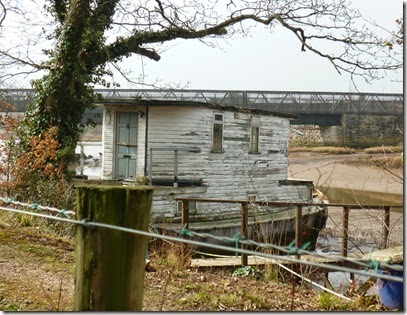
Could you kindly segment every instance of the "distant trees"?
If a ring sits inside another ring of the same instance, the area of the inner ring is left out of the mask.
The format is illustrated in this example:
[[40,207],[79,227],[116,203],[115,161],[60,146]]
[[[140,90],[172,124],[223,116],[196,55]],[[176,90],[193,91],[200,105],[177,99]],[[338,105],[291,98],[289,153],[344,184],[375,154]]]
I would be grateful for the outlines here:
[[[344,72],[363,77],[368,81],[378,77],[381,71],[402,68],[402,59],[386,46],[386,40],[377,35],[375,31],[367,28],[360,13],[344,0],[282,0],[278,1],[256,0],[232,0],[228,1],[206,0],[154,0],[28,0],[22,1],[0,0],[0,34],[2,41],[0,52],[0,81],[37,72],[43,73],[43,77],[32,82],[38,95],[37,102],[28,108],[24,122],[27,139],[32,136],[39,136],[51,128],[55,128],[60,145],[57,162],[67,166],[74,158],[74,150],[82,130],[81,120],[86,109],[90,108],[94,100],[93,86],[97,84],[108,86],[112,84],[108,78],[113,67],[125,76],[125,72],[119,63],[135,53],[156,61],[160,60],[164,43],[179,39],[196,39],[211,44],[210,39],[237,36],[248,33],[254,25],[273,29],[279,27],[287,29],[298,41],[301,50],[311,52],[329,61],[338,72]],[[32,149],[29,140],[24,142],[27,150]]]

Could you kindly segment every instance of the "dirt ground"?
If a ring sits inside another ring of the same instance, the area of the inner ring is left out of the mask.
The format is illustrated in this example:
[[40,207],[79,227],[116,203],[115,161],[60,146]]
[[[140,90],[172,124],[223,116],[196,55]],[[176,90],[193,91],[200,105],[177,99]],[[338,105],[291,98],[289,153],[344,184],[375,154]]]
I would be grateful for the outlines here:
[[[36,226],[26,228],[24,233],[17,227],[11,227],[6,220],[0,218],[0,310],[37,310],[55,311],[60,310],[71,310],[74,281],[74,246],[73,241],[51,239],[43,236]],[[398,181],[383,171],[369,167],[357,167],[339,164],[340,160],[349,157],[339,156],[311,155],[307,153],[290,156],[289,176],[295,178],[311,179],[318,185],[329,185],[333,187],[351,187],[355,189],[367,189],[379,192],[403,193],[403,184]],[[381,227],[382,213],[367,211],[351,211],[350,222],[350,232],[352,237],[365,240],[365,244],[368,248],[372,243],[381,243]],[[158,273],[147,273],[146,280],[146,293],[151,304],[146,303],[146,310],[158,310],[160,306],[154,304],[160,303],[163,289],[168,291],[166,301],[177,303],[179,296],[171,296],[168,281],[157,277]],[[397,214],[391,213],[391,244],[402,244],[403,234],[403,217],[401,213]],[[329,210],[330,218],[327,223],[327,231],[322,237],[327,239],[333,234],[340,234],[342,208]],[[199,274],[191,274],[192,279],[189,287],[201,281],[205,283],[209,295],[215,287],[209,286],[209,278],[218,286],[226,281],[230,282],[230,278],[217,278],[213,275],[203,276]],[[307,292],[304,296],[298,295],[295,310],[315,310],[316,305],[310,297],[306,298]],[[289,287],[285,291],[268,286],[267,290],[271,290],[268,296],[273,296],[280,290],[282,295],[277,299],[281,304],[290,293]],[[289,303],[283,306],[276,306],[275,310],[289,310]],[[242,289],[242,295],[250,291],[254,292],[255,284],[253,281],[251,289]],[[206,310],[204,300],[196,309]],[[166,304],[163,310],[175,310],[170,304]],[[217,310],[244,310],[227,307]],[[239,289],[239,285],[234,282],[232,286],[235,290]],[[202,295],[202,287],[197,287],[198,293]],[[242,281],[242,287],[247,286],[247,282]],[[254,306],[245,310],[257,310]],[[263,286],[259,291],[266,290]]]

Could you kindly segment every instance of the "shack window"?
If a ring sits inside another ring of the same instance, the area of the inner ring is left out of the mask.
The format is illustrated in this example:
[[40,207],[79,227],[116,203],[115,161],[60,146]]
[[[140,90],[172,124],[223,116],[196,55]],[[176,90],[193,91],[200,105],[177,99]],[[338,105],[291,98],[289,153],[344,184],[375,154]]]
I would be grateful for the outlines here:
[[222,152],[223,148],[223,114],[221,114],[215,113],[214,117],[213,132],[213,141],[212,152]]
[[251,128],[250,147],[250,153],[259,153],[259,140],[260,122],[260,118],[258,117],[252,117],[251,122]]

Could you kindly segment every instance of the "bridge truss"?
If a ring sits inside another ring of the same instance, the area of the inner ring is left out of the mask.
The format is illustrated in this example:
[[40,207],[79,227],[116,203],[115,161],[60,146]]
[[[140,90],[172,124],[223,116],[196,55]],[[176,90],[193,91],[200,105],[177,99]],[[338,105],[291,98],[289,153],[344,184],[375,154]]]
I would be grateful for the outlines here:
[[[194,90],[178,89],[170,90],[148,89],[94,89],[104,99],[153,99],[166,100],[197,101],[251,108],[257,108],[286,113],[303,114],[364,114],[387,115],[402,115],[404,110],[404,96],[400,93],[364,93],[318,92],[274,91],[249,91],[227,90]],[[30,89],[0,89],[0,99],[15,106],[17,111],[25,111],[26,105],[36,97],[34,90]]]

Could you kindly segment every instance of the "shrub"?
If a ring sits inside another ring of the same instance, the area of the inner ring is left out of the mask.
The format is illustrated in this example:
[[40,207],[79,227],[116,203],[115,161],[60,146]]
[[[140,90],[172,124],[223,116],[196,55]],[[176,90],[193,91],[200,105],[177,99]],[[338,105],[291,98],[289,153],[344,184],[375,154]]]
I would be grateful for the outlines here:
[[236,269],[233,273],[232,275],[236,277],[247,277],[253,279],[259,280],[263,280],[264,279],[264,275],[262,273],[257,267],[251,266],[244,266],[246,267],[241,267]]
[[[50,206],[62,209],[72,209],[74,204],[74,189],[69,177],[62,166],[54,166],[61,163],[56,163],[60,146],[57,140],[57,128],[53,127],[42,134],[28,139],[22,139],[20,136],[20,120],[10,115],[8,109],[11,107],[3,108],[8,105],[4,104],[2,110],[6,112],[0,116],[0,126],[4,131],[0,136],[1,140],[0,145],[0,191],[3,196],[13,197],[17,195],[19,200],[24,202],[40,204],[44,206]],[[48,224],[60,228],[60,224],[53,222]],[[25,222],[20,221],[21,224]]]

